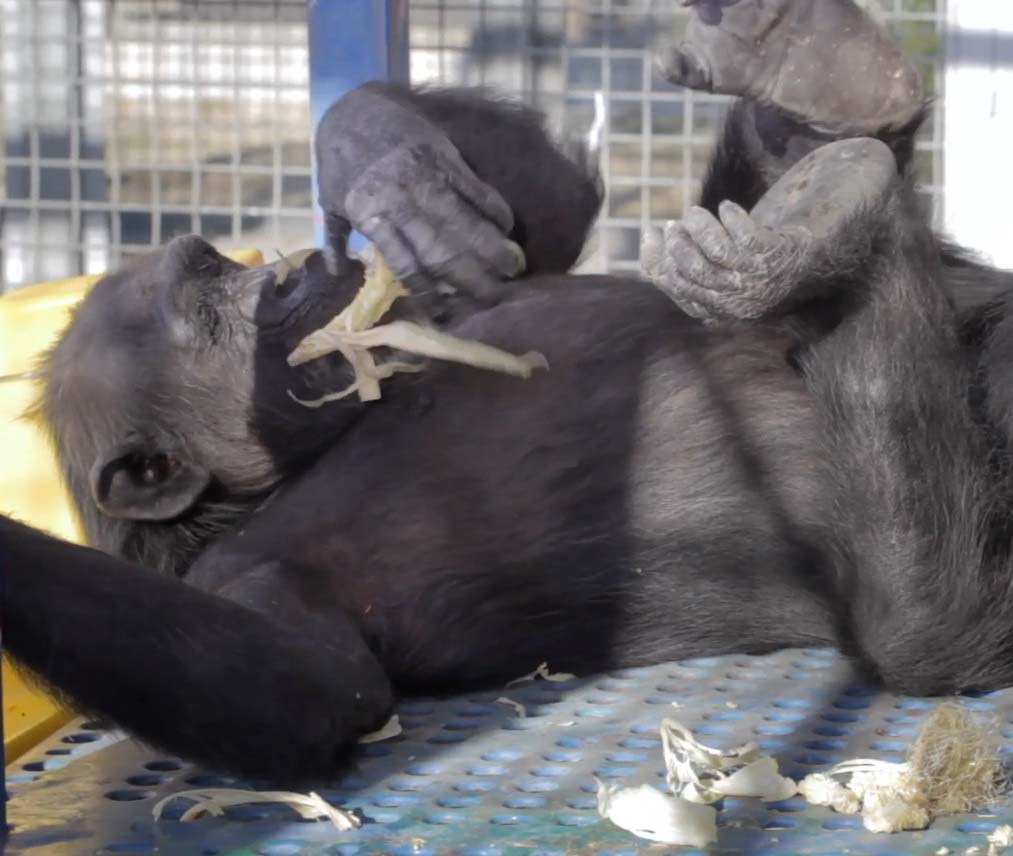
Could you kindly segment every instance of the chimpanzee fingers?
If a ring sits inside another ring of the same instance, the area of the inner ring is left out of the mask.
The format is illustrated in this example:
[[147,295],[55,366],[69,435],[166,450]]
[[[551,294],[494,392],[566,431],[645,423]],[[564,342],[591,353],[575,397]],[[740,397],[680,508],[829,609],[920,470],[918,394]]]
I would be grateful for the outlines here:
[[644,230],[641,240],[640,251],[640,261],[642,273],[650,280],[654,281],[662,275],[665,245],[662,231],[656,227],[650,226]]
[[641,268],[646,277],[688,315],[706,321],[715,320],[719,313],[715,312],[715,294],[683,275],[675,261],[681,250],[681,246],[669,247],[660,229],[649,228],[643,235],[641,246]]
[[703,321],[714,321],[730,317],[722,305],[720,296],[683,276],[670,265],[666,265],[664,274],[653,281],[657,288],[668,297],[686,314]]
[[733,291],[741,287],[741,278],[737,271],[714,262],[705,255],[698,243],[696,237],[684,221],[670,221],[665,228],[665,254],[669,258],[674,269],[684,278],[710,291],[719,292]]
[[668,44],[656,53],[653,64],[656,71],[671,83],[699,91],[710,91],[713,87],[712,76],[705,62],[687,42],[677,44]]
[[[490,272],[504,278],[514,278],[523,272],[527,262],[522,249],[507,237],[507,233],[488,220],[466,199],[451,191],[438,197],[430,196],[422,208],[425,212],[427,221],[440,231],[447,246],[455,247],[460,255],[474,257]],[[467,282],[451,284],[467,289]]]
[[444,176],[452,188],[499,228],[504,235],[509,234],[514,227],[514,215],[510,207],[500,194],[492,187],[479,179],[467,165],[461,156],[455,151],[444,153],[444,158],[447,162],[443,165]]
[[[484,224],[490,231],[475,228],[469,241],[458,231],[435,226],[429,213],[414,212],[398,226],[399,231],[414,252],[420,270],[424,272],[430,281],[447,283],[471,295],[482,302],[494,302],[502,296],[505,284],[498,271],[490,270],[488,261],[475,251],[474,243],[491,240],[504,241],[491,224]],[[508,261],[511,274],[517,271],[517,256],[507,248],[497,260],[503,268]]]
[[413,278],[413,285],[432,286],[427,274],[423,271],[412,244],[395,224],[381,215],[374,215],[356,226],[375,246],[390,270],[398,279],[403,281]]
[[723,201],[719,207],[719,216],[731,239],[758,260],[771,254],[779,254],[784,257],[803,255],[812,243],[812,234],[805,226],[799,225],[779,226],[776,230],[760,224],[740,206],[730,201]]
[[712,263],[723,267],[739,269],[743,260],[741,250],[718,218],[702,207],[692,206],[682,222],[685,228],[702,254]]
[[719,215],[722,223],[727,232],[736,243],[748,252],[757,253],[762,253],[770,250],[777,237],[773,231],[767,227],[763,227],[756,223],[752,216],[736,203],[726,200],[719,205]]
[[489,275],[488,271],[473,255],[459,255],[441,265],[431,268],[429,272],[430,278],[439,283],[453,283],[470,295],[480,303],[487,305],[492,305],[499,302],[510,288],[510,282]]

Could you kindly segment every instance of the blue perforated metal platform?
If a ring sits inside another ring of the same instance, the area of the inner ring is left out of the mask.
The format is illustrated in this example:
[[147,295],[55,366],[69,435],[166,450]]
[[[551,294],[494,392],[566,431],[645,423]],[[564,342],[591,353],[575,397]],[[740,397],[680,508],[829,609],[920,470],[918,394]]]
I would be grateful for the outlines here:
[[[227,817],[179,823],[186,801],[173,803],[162,822],[153,822],[150,809],[163,795],[193,787],[244,785],[151,753],[135,744],[75,723],[7,771],[13,831],[4,853],[38,856],[151,853],[173,856],[285,856],[289,854],[372,855],[620,854],[700,852],[649,844],[598,818],[594,778],[633,785],[648,782],[664,788],[658,724],[669,715],[689,724],[704,742],[727,748],[753,739],[779,759],[782,771],[797,778],[851,757],[899,760],[933,702],[874,694],[859,685],[845,662],[828,651],[793,651],[771,656],[696,660],[560,683],[541,681],[452,699],[405,702],[399,711],[406,732],[390,742],[364,747],[354,772],[320,793],[333,804],[360,811],[366,822],[358,831],[339,833],[330,824],[299,821],[286,806],[257,805],[227,810]],[[719,844],[708,852],[762,854],[926,854],[989,846],[984,834],[1013,819],[1013,808],[1005,803],[976,815],[939,819],[926,832],[883,835],[867,834],[858,818],[834,814],[796,798],[771,805],[748,799],[724,799],[719,816]],[[1013,691],[963,699],[967,706],[995,717],[1013,749]],[[527,718],[495,700],[503,695],[527,706]]]

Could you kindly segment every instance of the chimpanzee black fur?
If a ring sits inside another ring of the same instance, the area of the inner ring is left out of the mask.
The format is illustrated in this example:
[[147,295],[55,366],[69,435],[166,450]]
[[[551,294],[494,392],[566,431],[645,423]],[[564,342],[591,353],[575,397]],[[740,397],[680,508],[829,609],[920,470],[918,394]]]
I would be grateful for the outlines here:
[[[782,191],[807,143],[785,158],[747,138],[742,115],[771,115],[786,128],[799,123],[800,90],[785,104],[756,97],[732,121],[702,197],[716,203],[674,227],[658,251],[658,290],[635,278],[567,276],[599,204],[595,177],[562,159],[532,115],[463,93],[417,95],[374,85],[336,106],[318,139],[322,195],[335,234],[330,259],[314,255],[278,289],[272,272],[233,265],[198,238],[186,238],[96,285],[48,361],[41,406],[94,550],[65,544],[0,517],[5,640],[11,653],[47,684],[157,746],[224,768],[295,784],[330,774],[360,734],[384,724],[398,693],[495,685],[541,663],[580,673],[691,656],[807,645],[843,645],[895,688],[944,692],[1009,681],[1004,627],[1007,479],[999,449],[1008,426],[1003,332],[1008,284],[1001,275],[940,247],[908,200],[904,165],[884,182],[881,151],[858,170],[842,219],[825,221],[850,256],[827,251],[827,240],[715,205],[729,199],[746,207]],[[462,291],[445,328],[514,351],[539,350],[551,367],[525,381],[445,364],[386,382],[381,402],[343,401],[312,411],[293,402],[347,386],[349,370],[340,356],[289,369],[284,358],[301,338],[337,314],[361,282],[361,267],[344,254],[345,217],[376,242],[420,295],[445,280]],[[913,135],[920,93],[863,102],[868,76],[855,83],[831,138]],[[729,245],[715,213],[747,230],[725,267],[749,276],[713,280],[740,286],[732,301],[687,289]],[[743,25],[722,3],[698,2],[697,59],[724,26]],[[964,300],[958,325],[944,291],[970,282],[982,296]],[[530,274],[502,289],[515,256],[506,239],[524,249]],[[836,16],[845,0],[778,0],[775,6],[827,7]],[[790,13],[765,38],[792,40],[800,21]],[[524,141],[520,152],[499,144],[500,133]],[[762,276],[770,248],[786,253]],[[990,615],[980,634],[973,606]],[[862,25],[854,39],[882,38]]]

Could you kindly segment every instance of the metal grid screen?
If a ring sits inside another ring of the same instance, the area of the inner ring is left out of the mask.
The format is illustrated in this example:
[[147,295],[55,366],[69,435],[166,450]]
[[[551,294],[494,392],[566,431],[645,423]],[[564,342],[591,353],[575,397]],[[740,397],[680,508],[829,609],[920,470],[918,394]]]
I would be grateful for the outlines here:
[[[411,9],[412,79],[497,87],[544,109],[552,127],[562,134],[585,133],[593,120],[595,92],[605,94],[606,120],[603,138],[603,166],[608,194],[593,249],[585,263],[586,269],[601,271],[639,270],[639,241],[644,226],[680,216],[694,201],[730,99],[695,93],[664,83],[652,71],[652,50],[661,40],[675,38],[684,26],[688,11],[663,0],[486,0],[467,2],[448,0],[412,0]],[[919,58],[932,92],[941,79],[945,0],[859,0],[892,27],[910,53]],[[917,157],[920,180],[937,224],[942,223],[942,105],[940,101],[922,133]]]
[[306,242],[312,237],[306,9],[302,0],[114,0],[0,0],[3,64],[4,207],[2,224],[3,282],[8,287],[75,274],[101,272],[176,235],[199,231],[218,245],[271,247]]
[[[3,101],[0,110],[3,207],[0,223],[0,290],[75,274],[102,272],[176,235],[197,231],[224,249],[240,246],[288,249],[313,241],[306,3],[297,0],[0,0]],[[602,159],[609,194],[587,269],[636,270],[640,233],[645,224],[679,216],[695,195],[728,100],[686,92],[662,83],[651,72],[651,47],[679,27],[686,13],[661,0],[412,0],[411,5],[412,79],[450,84],[487,84],[539,106],[559,134],[585,133],[593,118],[595,92],[602,91],[607,107]],[[868,0],[898,31],[910,51],[923,58],[930,81],[940,80],[944,0]],[[937,218],[941,218],[941,114],[938,109],[924,131],[918,159],[921,177]]]

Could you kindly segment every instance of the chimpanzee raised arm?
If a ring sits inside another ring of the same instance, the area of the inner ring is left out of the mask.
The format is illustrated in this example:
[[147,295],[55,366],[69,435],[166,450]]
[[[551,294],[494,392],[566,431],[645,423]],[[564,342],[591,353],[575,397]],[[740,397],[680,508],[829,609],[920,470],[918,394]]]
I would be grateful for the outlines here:
[[565,273],[575,264],[601,204],[602,190],[596,166],[589,158],[569,158],[548,136],[540,112],[477,90],[412,89],[402,84],[371,82],[345,95],[325,113],[316,136],[321,206],[327,214],[344,216],[378,247],[393,271],[417,291],[447,283],[488,303],[502,294],[502,282],[524,270],[530,273]]

